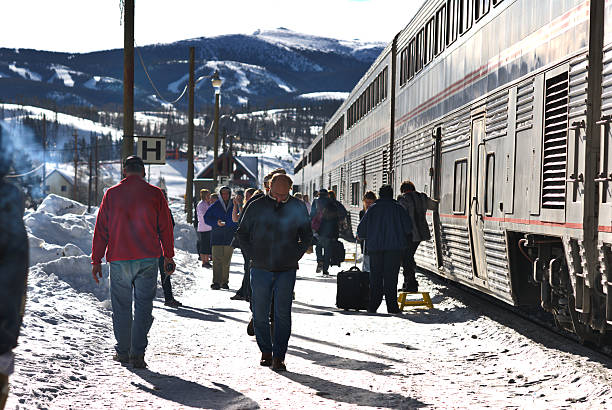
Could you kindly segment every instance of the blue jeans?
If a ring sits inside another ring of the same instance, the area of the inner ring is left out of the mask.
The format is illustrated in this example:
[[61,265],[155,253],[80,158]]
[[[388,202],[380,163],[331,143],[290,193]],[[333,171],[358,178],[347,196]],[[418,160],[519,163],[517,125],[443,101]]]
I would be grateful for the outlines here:
[[335,238],[324,237],[320,236],[319,239],[319,245],[317,248],[317,259],[319,262],[319,254],[321,255],[321,259],[322,267],[323,272],[328,272],[330,264],[330,259],[332,251],[332,246],[335,240]]
[[[158,262],[157,258],[142,259],[125,261],[110,262],[111,296],[113,326],[116,343],[115,350],[120,355],[143,356],[148,343],[147,336],[153,322],[152,311],[154,298],[156,294]],[[132,297],[134,301],[134,313],[132,316]]]
[[[250,272],[252,293],[251,298],[254,328],[257,343],[262,353],[273,353],[273,357],[284,360],[288,346],[288,342],[291,332],[291,310],[296,274],[295,270],[280,272],[272,272],[261,269],[252,268]],[[274,333],[273,342],[270,333],[270,323],[269,319],[272,300],[274,298]]]

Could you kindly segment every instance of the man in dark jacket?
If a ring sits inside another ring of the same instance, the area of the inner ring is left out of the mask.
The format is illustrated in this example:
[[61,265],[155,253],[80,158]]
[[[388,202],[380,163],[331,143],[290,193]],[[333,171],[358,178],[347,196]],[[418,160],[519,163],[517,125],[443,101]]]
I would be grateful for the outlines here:
[[[257,199],[247,207],[238,230],[240,244],[252,258],[251,273],[252,301],[253,318],[257,343],[262,354],[260,364],[281,371],[286,370],[284,362],[291,330],[291,307],[298,263],[310,245],[312,238],[312,234],[309,217],[304,203],[290,196],[289,192],[293,184],[292,179],[285,175],[279,174],[273,177],[270,183],[270,192],[267,196]],[[271,341],[269,315],[272,299],[274,299],[274,340]]]
[[0,226],[3,226],[0,230],[0,409],[4,408],[8,395],[8,378],[13,373],[14,357],[12,350],[16,347],[24,310],[29,257],[29,248],[27,236],[23,221],[23,198],[19,190],[12,185],[4,182],[4,176],[8,170],[8,162],[0,156]]
[[[327,205],[331,202],[328,191],[323,188],[319,190],[319,195],[313,202],[310,215],[311,221],[322,217],[323,211]],[[317,261],[317,265],[316,272],[318,273],[322,271],[324,266],[324,256],[325,240],[321,244],[320,237],[318,232],[319,228],[316,226],[317,222],[313,225],[315,232],[315,249]]]
[[399,203],[407,212],[411,220],[413,228],[412,234],[402,260],[404,282],[401,290],[408,292],[418,292],[418,283],[415,277],[416,264],[414,258],[415,253],[421,241],[426,241],[431,239],[431,235],[426,218],[426,213],[428,209],[433,210],[437,209],[438,203],[423,193],[417,192],[414,185],[411,181],[407,180],[401,184],[400,190],[402,194],[399,199]]
[[221,288],[225,289],[229,289],[229,272],[233,250],[231,244],[236,230],[237,224],[232,220],[233,206],[233,202],[231,199],[231,191],[229,187],[225,186],[219,190],[219,200],[214,203],[207,211],[204,217],[206,224],[212,227],[211,239],[213,263],[213,281],[211,288],[217,290]]
[[399,313],[399,308],[397,302],[397,283],[401,259],[411,236],[412,225],[409,217],[405,210],[393,198],[393,191],[391,185],[383,185],[379,191],[379,198],[368,210],[358,225],[357,234],[360,239],[365,239],[366,245],[366,251],[370,257],[370,298],[368,312],[375,313],[381,303],[384,292],[388,313]]
[[338,226],[339,224],[339,209],[333,200],[329,200],[323,207],[322,212],[321,223],[317,232],[319,245],[317,248],[317,253],[321,252],[323,260],[322,263],[323,276],[330,276],[328,271],[330,264],[331,255],[334,249],[334,245],[338,238],[339,234]]

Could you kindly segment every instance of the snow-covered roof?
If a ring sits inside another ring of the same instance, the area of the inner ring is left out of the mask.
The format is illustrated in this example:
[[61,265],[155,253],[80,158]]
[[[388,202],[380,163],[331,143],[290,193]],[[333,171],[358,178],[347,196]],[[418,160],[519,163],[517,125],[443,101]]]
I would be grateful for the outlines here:
[[57,173],[63,177],[65,179],[72,185],[74,185],[74,178],[70,176],[66,173],[63,171],[59,169],[54,169],[46,175],[48,179],[53,173]]

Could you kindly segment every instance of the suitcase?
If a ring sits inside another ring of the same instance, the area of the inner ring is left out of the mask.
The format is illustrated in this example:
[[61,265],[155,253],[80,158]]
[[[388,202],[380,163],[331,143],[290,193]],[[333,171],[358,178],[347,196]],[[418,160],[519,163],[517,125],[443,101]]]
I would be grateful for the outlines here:
[[335,240],[332,244],[332,250],[330,258],[330,266],[341,266],[345,259],[345,251],[344,246],[341,241]]
[[341,309],[347,310],[351,309],[358,310],[367,310],[369,301],[369,272],[362,272],[356,265],[356,256],[355,258],[355,265],[348,270],[337,273],[337,285],[336,306]]

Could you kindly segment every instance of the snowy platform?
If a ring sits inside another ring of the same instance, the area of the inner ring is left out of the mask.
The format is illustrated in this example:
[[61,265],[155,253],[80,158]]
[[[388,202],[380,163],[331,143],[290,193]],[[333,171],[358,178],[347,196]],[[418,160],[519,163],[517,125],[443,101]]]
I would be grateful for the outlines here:
[[[293,308],[293,332],[286,361],[288,372],[276,373],[259,365],[259,353],[255,340],[245,333],[250,314],[247,302],[229,300],[234,291],[210,290],[212,271],[200,267],[191,247],[191,237],[178,203],[171,205],[177,220],[177,272],[173,278],[176,296],[186,306],[176,309],[164,307],[160,289],[154,308],[155,321],[150,333],[146,370],[136,370],[111,361],[114,341],[108,300],[102,292],[85,283],[92,278],[85,255],[63,256],[52,267],[47,260],[32,267],[25,324],[17,352],[17,368],[7,408],[93,409],[282,408],[435,408],[528,407],[543,408],[570,407],[609,407],[612,399],[612,361],[491,305],[481,306],[481,301],[419,274],[421,289],[430,292],[435,308],[408,310],[398,315],[386,315],[383,302],[378,314],[347,312],[335,308],[335,275],[340,269],[332,267],[330,279],[316,275],[314,255],[307,255],[300,264]],[[231,264],[230,288],[237,289],[242,281],[242,257],[237,250]],[[75,214],[48,215],[48,219],[57,224],[74,219]],[[55,247],[67,246],[55,235]],[[45,241],[45,230],[39,229],[39,241]],[[91,226],[87,215],[80,229]]]

